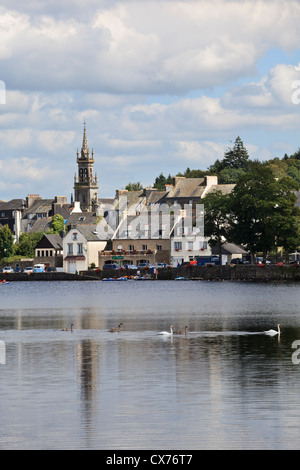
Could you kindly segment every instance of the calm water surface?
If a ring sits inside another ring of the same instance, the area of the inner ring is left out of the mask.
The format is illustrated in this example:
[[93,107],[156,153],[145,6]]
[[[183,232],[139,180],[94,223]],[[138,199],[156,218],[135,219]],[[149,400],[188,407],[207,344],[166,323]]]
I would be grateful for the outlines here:
[[[0,364],[0,449],[283,449],[298,449],[300,445],[300,366],[292,362],[292,342],[300,339],[300,286],[296,284],[261,284],[226,282],[172,281],[149,281],[99,282],[16,282],[0,286],[0,339],[5,345],[5,364]],[[168,329],[172,323],[177,330],[189,326],[189,334],[166,338],[157,334]],[[264,330],[277,327],[277,322],[282,325],[281,338],[265,336]],[[112,335],[108,329],[123,321],[123,331]],[[60,331],[74,322],[74,333]]]

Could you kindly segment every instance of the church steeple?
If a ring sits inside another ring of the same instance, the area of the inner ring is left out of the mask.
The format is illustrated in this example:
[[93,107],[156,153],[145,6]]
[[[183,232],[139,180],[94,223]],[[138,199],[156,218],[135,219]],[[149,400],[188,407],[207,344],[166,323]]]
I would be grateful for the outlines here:
[[86,125],[84,122],[84,127],[82,145],[80,155],[77,148],[78,179],[75,175],[74,183],[75,197],[75,201],[79,201],[83,211],[96,212],[98,204],[98,189],[97,175],[93,175],[94,152],[92,148],[92,154],[90,157],[90,153],[87,140]]
[[[84,159],[89,160],[90,154],[90,153],[87,140],[86,129],[86,124],[84,121],[84,128],[82,145],[81,152],[81,159]],[[92,152],[93,154],[93,151]]]

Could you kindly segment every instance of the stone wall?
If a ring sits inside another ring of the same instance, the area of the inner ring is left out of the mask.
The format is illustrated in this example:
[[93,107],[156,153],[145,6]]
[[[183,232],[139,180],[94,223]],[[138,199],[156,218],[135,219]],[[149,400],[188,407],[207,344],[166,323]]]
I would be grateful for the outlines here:
[[[166,280],[173,280],[179,277],[195,280],[200,280],[221,281],[225,280],[238,281],[260,281],[264,282],[273,281],[296,281],[300,282],[300,267],[294,266],[283,266],[269,265],[264,267],[260,267],[256,265],[238,265],[234,267],[226,266],[197,266],[173,268],[161,268],[157,270],[157,274],[152,274],[147,270],[140,270],[142,275],[147,273],[151,279]],[[29,275],[25,273],[12,273],[0,274],[0,279],[10,281],[64,281],[74,280],[78,281],[95,280],[99,280],[111,277],[132,276],[136,275],[136,270],[105,271],[90,270],[78,273],[78,275],[74,274],[61,272],[45,273],[32,273]]]

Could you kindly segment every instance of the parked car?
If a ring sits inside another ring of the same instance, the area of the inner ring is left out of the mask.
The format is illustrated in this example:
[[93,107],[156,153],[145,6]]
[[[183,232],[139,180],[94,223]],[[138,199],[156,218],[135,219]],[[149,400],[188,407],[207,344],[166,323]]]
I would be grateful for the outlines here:
[[7,266],[3,268],[3,273],[13,273],[14,271],[12,267],[8,266]]
[[103,266],[103,270],[117,270],[121,269],[120,265],[118,264],[106,264]]
[[17,266],[19,267],[16,267],[14,271],[16,272],[14,273],[19,273],[23,271],[21,267]]
[[33,271],[33,267],[26,267],[23,272],[29,274],[31,274]]
[[137,267],[138,269],[142,269],[147,268],[147,269],[154,268],[154,266],[149,263],[139,263]]
[[45,270],[48,272],[55,272],[58,270],[54,267],[49,267]]
[[33,270],[33,272],[45,272],[45,265],[42,263],[34,265]]
[[130,264],[122,266],[126,269],[137,270],[137,266],[136,266],[132,264]]
[[244,264],[242,259],[240,258],[233,258],[232,260],[231,258],[230,265],[243,264]]
[[296,260],[291,261],[289,264],[292,265],[296,266],[300,266],[300,262]]
[[172,267],[166,263],[156,263],[158,264],[154,267],[159,268],[163,268]]

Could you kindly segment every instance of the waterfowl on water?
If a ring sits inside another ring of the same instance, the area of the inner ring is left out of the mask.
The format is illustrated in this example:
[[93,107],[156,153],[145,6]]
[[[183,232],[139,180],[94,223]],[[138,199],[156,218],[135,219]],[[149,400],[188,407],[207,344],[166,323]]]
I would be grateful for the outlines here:
[[184,332],[182,331],[176,331],[173,333],[181,335],[185,334],[186,335],[187,334],[188,326],[185,326],[185,328]]
[[273,329],[271,329],[267,331],[265,331],[265,335],[266,334],[273,336],[278,334],[279,336],[280,334],[280,324],[277,325],[278,330],[277,331]]
[[74,326],[72,322],[70,330],[69,328],[67,328],[62,329],[59,331],[69,331],[73,332],[73,328]]
[[163,331],[159,333],[159,335],[170,336],[174,335],[173,334],[173,325],[171,325],[170,328],[170,332],[166,331]]
[[111,332],[109,333],[120,332],[121,326],[123,325],[122,321],[118,326],[119,327],[113,327],[107,331]]

